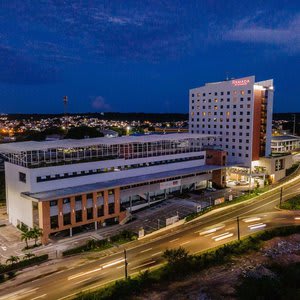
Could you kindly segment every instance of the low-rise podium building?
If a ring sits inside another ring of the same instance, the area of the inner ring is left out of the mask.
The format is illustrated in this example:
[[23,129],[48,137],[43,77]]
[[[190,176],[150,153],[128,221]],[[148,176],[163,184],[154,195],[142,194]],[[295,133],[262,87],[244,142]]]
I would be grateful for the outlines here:
[[[214,143],[215,136],[209,135],[184,133],[178,134],[140,136],[131,136],[112,138],[97,138],[78,140],[65,140],[38,142],[23,142],[0,145],[0,153],[6,158],[5,167],[7,208],[10,222],[15,226],[23,222],[30,227],[37,226],[43,230],[43,243],[47,243],[49,236],[58,232],[67,231],[71,236],[74,229],[83,226],[91,226],[96,229],[111,223],[124,222],[131,211],[139,209],[166,198],[169,194],[206,186],[210,180],[219,186],[225,186],[225,179],[224,172],[220,172],[226,165],[226,152],[217,150],[204,150]],[[207,159],[206,151],[210,151]]]

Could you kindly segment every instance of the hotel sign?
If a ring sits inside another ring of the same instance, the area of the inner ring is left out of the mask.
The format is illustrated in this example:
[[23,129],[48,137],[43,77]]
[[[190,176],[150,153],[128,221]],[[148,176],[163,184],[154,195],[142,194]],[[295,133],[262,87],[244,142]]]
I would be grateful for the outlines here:
[[248,84],[249,82],[250,84],[250,80],[248,79],[240,79],[236,80],[232,80],[232,85],[237,86],[244,86]]

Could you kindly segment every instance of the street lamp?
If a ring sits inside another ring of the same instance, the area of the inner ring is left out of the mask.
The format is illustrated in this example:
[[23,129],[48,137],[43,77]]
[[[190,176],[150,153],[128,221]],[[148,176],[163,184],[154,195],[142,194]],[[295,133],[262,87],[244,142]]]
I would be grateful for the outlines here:
[[124,249],[124,259],[125,273],[125,280],[127,280],[128,276],[128,270],[127,267],[128,269],[128,265],[127,256],[126,249]]

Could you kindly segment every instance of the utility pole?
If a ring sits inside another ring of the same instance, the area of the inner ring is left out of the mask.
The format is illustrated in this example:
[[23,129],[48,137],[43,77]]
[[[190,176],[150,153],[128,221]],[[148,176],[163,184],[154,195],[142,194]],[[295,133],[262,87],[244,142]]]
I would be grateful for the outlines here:
[[281,187],[280,192],[280,203],[279,208],[281,208],[282,201],[283,193],[283,187]]
[[127,280],[128,276],[128,270],[127,269],[128,265],[127,256],[126,249],[124,249],[124,259],[125,273],[125,280]]
[[240,241],[240,227],[239,220],[239,216],[237,216],[237,227],[238,241]]
[[296,130],[296,114],[293,114],[293,118],[294,116],[293,121],[293,134],[295,137],[296,132],[295,128]]

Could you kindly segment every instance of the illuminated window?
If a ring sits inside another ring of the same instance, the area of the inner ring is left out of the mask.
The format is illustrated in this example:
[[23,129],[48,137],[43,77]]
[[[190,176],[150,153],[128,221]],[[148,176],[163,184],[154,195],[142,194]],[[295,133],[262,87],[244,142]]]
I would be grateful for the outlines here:
[[214,102],[218,102],[218,99],[216,98],[215,97]]
[[200,93],[197,93],[197,97],[200,97]]
[[226,116],[230,116],[230,112],[228,110],[226,113]]
[[208,112],[208,116],[211,116],[211,112]]
[[244,92],[246,91],[242,90],[240,91],[241,95],[244,95],[246,93]]
[[206,112],[202,112],[202,116],[206,116]]
[[237,91],[235,89],[233,92],[234,95],[237,95]]
[[218,106],[216,104],[214,107],[214,110],[218,110]]
[[191,112],[191,116],[193,117],[194,116],[194,112]]

